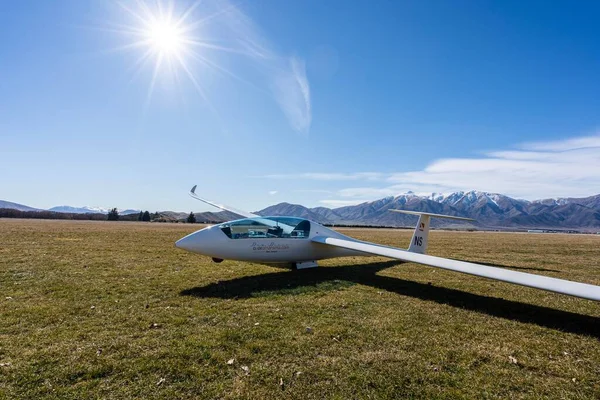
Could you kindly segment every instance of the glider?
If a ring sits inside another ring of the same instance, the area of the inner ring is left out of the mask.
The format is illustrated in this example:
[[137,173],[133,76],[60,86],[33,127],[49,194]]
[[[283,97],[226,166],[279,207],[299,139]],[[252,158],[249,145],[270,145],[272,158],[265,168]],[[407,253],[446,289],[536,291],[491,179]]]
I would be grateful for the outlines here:
[[382,256],[506,282],[593,300],[600,301],[600,286],[582,283],[484,265],[428,255],[426,253],[431,217],[448,218],[458,220],[473,220],[466,218],[421,212],[398,210],[391,211],[419,216],[408,250],[406,250],[358,240],[342,234],[315,222],[306,219],[288,216],[265,217],[239,210],[201,198],[195,192],[196,186],[189,192],[193,198],[218,208],[239,215],[244,218],[210,226],[190,234],[176,242],[177,247],[192,252],[211,257],[216,262],[221,262],[226,259],[290,266],[297,269],[318,267],[317,260],[350,256]]

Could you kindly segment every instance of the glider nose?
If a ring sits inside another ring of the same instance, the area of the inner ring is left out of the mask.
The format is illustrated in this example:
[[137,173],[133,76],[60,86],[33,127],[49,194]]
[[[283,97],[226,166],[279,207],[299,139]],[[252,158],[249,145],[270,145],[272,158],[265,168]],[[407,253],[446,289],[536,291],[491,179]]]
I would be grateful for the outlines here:
[[[192,252],[204,255],[214,256],[214,253],[219,253],[222,248],[222,241],[225,236],[217,226],[210,226],[190,234],[182,238],[175,243],[176,247]],[[215,255],[219,258],[219,254]]]
[[182,238],[175,242],[175,246],[178,248],[184,249],[185,250],[190,251],[191,245],[190,235],[189,235]]
[[202,243],[203,243],[206,235],[206,231],[204,229],[199,231],[192,233],[182,238],[175,243],[176,247],[192,252],[199,253],[201,252]]

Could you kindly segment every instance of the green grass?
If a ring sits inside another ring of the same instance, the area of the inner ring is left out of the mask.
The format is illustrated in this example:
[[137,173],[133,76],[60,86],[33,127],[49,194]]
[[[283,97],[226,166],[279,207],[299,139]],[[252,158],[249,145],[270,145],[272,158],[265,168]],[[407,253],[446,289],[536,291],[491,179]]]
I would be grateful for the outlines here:
[[[600,398],[600,307],[598,303],[446,271],[374,257],[328,260],[315,270],[291,271],[229,260],[217,265],[211,259],[175,249],[172,243],[199,225],[15,220],[0,220],[0,398],[169,398],[296,398],[301,399],[340,398],[569,398],[587,399]],[[431,232],[430,254],[498,265],[529,272],[600,285],[600,236]],[[342,232],[363,239],[405,248],[411,235],[408,231],[347,229]]]

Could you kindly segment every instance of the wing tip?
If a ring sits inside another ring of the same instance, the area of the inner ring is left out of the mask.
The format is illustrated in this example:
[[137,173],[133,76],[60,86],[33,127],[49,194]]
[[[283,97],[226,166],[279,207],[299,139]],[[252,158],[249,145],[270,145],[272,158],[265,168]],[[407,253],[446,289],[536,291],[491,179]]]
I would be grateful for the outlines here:
[[195,194],[195,191],[197,187],[197,185],[194,185],[190,191],[191,194]]

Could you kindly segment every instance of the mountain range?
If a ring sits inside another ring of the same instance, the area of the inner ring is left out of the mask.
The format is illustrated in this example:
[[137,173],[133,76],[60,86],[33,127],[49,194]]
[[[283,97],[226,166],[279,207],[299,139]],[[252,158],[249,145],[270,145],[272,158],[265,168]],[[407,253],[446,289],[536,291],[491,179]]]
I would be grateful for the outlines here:
[[[93,207],[87,206],[79,207],[65,206],[58,206],[48,209],[48,211],[60,212],[65,213],[75,213],[79,214],[92,213],[98,213],[107,214],[110,210],[109,208],[99,207]],[[140,212],[140,210],[128,209],[121,209],[117,209],[121,215],[136,214]]]
[[[471,226],[491,228],[502,228],[579,229],[594,230],[600,227],[600,195],[583,198],[570,198],[546,199],[531,201],[516,199],[497,193],[482,192],[473,190],[455,192],[448,194],[434,194],[423,196],[410,192],[356,205],[331,209],[324,207],[307,208],[300,205],[285,203],[274,205],[257,212],[261,215],[291,215],[301,217],[328,224],[399,226],[410,226],[415,224],[415,216],[389,212],[390,209],[398,209],[436,213],[472,218],[476,220]],[[436,227],[468,227],[468,224],[442,219],[434,219],[431,224]]]
[[[57,206],[46,210],[42,209],[35,208],[20,204],[7,201],[0,200],[0,208],[13,209],[21,211],[49,211],[65,213],[84,214],[91,213],[95,213],[108,214],[109,208],[99,207],[93,207],[85,206],[81,207],[63,206]],[[119,213],[123,215],[138,213],[140,212],[140,210],[128,209],[118,209]]]
[[[580,229],[594,231],[600,228],[600,194],[583,198],[569,198],[547,199],[531,201],[513,198],[500,194],[473,190],[455,192],[447,194],[434,193],[424,196],[410,192],[356,205],[334,208],[320,207],[308,208],[298,204],[282,203],[270,206],[254,213],[265,216],[285,215],[301,217],[325,224],[340,225],[407,226],[414,226],[415,216],[389,212],[390,209],[401,209],[467,217],[475,219],[475,223],[458,223],[452,220],[434,219],[431,224],[435,227],[468,227],[508,229]],[[238,218],[234,214],[227,212],[195,212],[198,221],[220,222]],[[76,213],[108,213],[108,208],[58,206],[48,211]],[[0,208],[11,208],[23,211],[40,211],[32,207],[0,200]],[[189,213],[164,211],[160,213],[170,220],[183,220]],[[118,210],[122,215],[136,213],[140,210]]]

